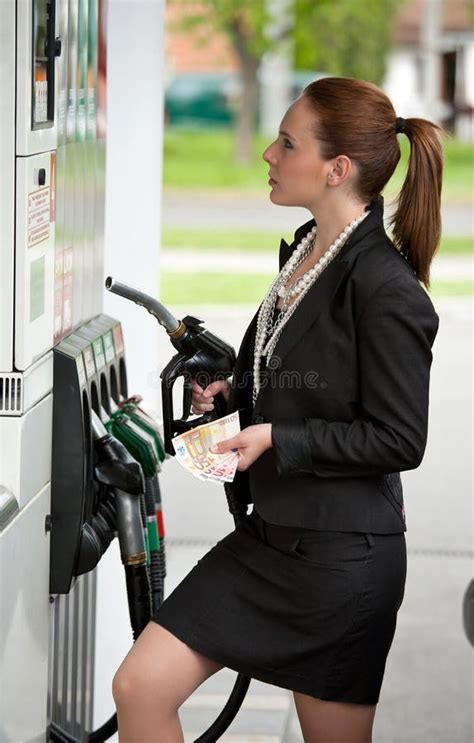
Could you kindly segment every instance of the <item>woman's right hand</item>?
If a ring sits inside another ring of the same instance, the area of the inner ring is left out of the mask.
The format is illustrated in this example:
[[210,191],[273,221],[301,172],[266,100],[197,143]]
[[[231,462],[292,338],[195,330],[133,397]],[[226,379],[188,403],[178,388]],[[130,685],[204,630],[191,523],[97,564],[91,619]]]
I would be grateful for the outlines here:
[[219,393],[222,393],[226,401],[228,401],[231,388],[231,384],[229,379],[223,380],[218,380],[209,384],[204,390],[193,378],[192,383],[192,402],[191,409],[194,414],[201,415],[214,409],[214,396]]

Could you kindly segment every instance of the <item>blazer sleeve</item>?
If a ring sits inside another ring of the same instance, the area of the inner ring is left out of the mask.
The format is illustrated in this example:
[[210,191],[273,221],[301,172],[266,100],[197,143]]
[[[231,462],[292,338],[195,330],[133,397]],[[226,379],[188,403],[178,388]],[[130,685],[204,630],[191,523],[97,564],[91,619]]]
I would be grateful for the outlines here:
[[351,422],[328,421],[320,418],[307,418],[275,420],[272,426],[272,437],[278,476],[285,477],[314,474],[320,477],[345,477],[397,472],[417,468],[422,461],[427,439],[430,370],[432,359],[431,349],[438,330],[439,319],[428,296],[419,285],[410,286],[403,277],[387,281],[377,290],[367,304],[358,322],[356,330],[359,373],[359,404],[360,416]]

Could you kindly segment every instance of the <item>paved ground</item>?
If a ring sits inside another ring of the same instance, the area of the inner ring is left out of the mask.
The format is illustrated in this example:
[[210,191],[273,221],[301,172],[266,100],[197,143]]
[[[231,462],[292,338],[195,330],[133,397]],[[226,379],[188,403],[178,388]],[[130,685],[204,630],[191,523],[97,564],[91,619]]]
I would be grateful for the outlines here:
[[[429,441],[422,468],[403,475],[408,527],[409,565],[405,598],[399,614],[397,630],[388,662],[374,729],[374,743],[471,743],[473,736],[472,706],[472,651],[463,633],[461,608],[463,594],[472,574],[472,386],[473,370],[472,341],[472,309],[470,301],[452,299],[435,303],[441,319],[432,373]],[[168,551],[167,592],[171,591],[205,551],[233,527],[222,489],[219,485],[200,483],[171,459],[166,462],[161,479],[165,507]],[[104,585],[99,585],[98,626],[104,640],[96,650],[96,725],[105,720],[113,710],[110,688],[113,673],[130,647],[130,633],[118,547],[116,541],[103,559],[114,565],[115,576]],[[252,681],[246,702],[223,740],[228,743],[302,743],[289,692]],[[181,717],[187,741],[193,741],[220,712],[236,676],[226,669],[204,684],[182,708]],[[255,308],[208,308],[201,308],[209,328],[238,346],[244,329]],[[166,338],[160,335],[163,358],[168,359],[170,351]]]

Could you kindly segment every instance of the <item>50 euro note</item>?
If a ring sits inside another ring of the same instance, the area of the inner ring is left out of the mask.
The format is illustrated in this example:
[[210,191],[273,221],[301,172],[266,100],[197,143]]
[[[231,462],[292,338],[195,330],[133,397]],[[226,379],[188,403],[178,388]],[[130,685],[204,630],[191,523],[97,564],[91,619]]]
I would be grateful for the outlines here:
[[211,480],[219,482],[233,482],[238,462],[238,456],[236,452],[228,452],[224,454],[216,454],[209,450],[216,443],[231,438],[241,431],[238,411],[197,427],[175,437],[172,440],[178,462],[200,480]]

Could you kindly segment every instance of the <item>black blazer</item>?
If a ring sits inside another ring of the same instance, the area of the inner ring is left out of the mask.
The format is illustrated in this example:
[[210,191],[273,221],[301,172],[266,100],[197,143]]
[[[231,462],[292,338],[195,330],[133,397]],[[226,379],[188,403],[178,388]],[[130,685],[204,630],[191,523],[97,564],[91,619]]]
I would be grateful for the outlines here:
[[[255,422],[272,422],[272,446],[248,470],[237,473],[234,483],[238,498],[245,503],[253,502],[261,517],[274,524],[329,530],[398,533],[406,530],[400,471],[417,468],[423,459],[427,434],[431,349],[440,323],[427,292],[422,288],[407,260],[394,247],[384,231],[382,198],[371,204],[371,213],[355,230],[338,255],[315,282],[285,326],[266,370],[265,384],[253,409],[251,396],[253,357],[257,312],[246,331],[235,364],[229,411],[240,410],[242,428]],[[296,230],[294,242],[290,246],[282,239],[280,249],[280,269],[302,238],[315,223],[313,219]]]

